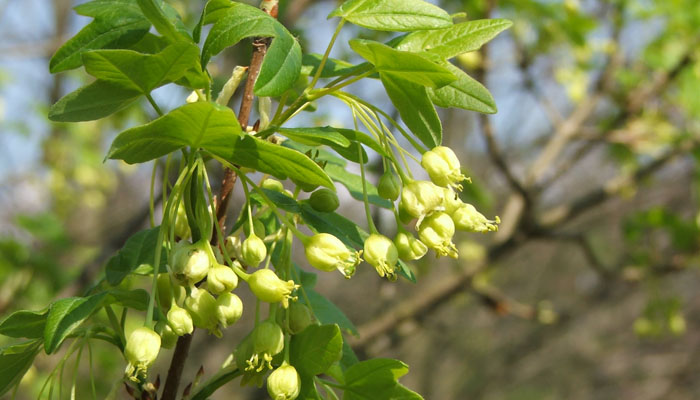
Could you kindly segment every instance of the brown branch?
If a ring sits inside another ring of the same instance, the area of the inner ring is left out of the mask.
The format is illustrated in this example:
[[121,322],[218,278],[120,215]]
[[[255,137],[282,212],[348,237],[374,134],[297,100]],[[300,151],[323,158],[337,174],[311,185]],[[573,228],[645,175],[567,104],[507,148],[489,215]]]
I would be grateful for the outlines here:
[[[254,96],[253,89],[269,44],[269,38],[256,38],[253,43],[253,53],[248,71],[248,75],[238,116],[238,120],[242,128],[246,130],[253,104]],[[175,400],[179,386],[183,369],[185,364],[194,334],[182,336],[178,339],[168,372],[163,394],[162,400]],[[223,233],[225,230],[226,211],[237,177],[236,173],[232,170],[226,169],[221,185],[216,211],[217,222]],[[278,0],[262,0],[260,8],[273,17],[277,18]],[[213,244],[218,243],[218,235],[214,234],[211,239]]]

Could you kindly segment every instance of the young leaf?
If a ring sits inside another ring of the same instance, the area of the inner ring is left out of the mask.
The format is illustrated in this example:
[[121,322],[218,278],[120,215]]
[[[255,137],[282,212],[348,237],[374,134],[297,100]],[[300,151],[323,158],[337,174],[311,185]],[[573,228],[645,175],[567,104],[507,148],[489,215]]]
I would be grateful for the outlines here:
[[254,169],[258,171],[272,175],[279,179],[285,179],[289,178],[298,183],[306,183],[312,185],[319,185],[334,189],[332,182],[325,172],[307,156],[297,151],[249,136],[243,136],[228,146],[214,149],[206,146],[202,146],[212,153],[234,164]]
[[512,26],[512,22],[504,19],[489,19],[464,22],[442,29],[413,32],[402,38],[395,48],[402,51],[419,52],[423,51],[427,53],[436,55],[443,59],[449,59],[460,54],[478,50],[484,44],[491,40],[502,31]]
[[42,338],[47,316],[47,309],[40,311],[35,311],[21,310],[13,313],[0,323],[0,335],[3,335],[16,338],[26,338],[33,339]]
[[120,289],[113,289],[108,291],[109,299],[106,300],[110,303],[118,303],[125,307],[127,307],[139,311],[145,311],[147,308],[150,296],[148,292],[143,289],[128,290]]
[[339,146],[346,149],[351,143],[345,136],[341,134],[334,128],[327,126],[324,127],[311,127],[289,128],[278,128],[276,131],[287,137],[300,143],[312,146],[327,145],[332,147],[335,146]]
[[[301,208],[298,202],[289,196],[288,195],[271,190],[263,188],[260,189],[265,193],[266,197],[270,200],[279,208],[289,212],[296,213],[301,213]],[[265,205],[266,203],[258,193],[254,192],[251,195],[251,199],[255,202],[260,205]]]
[[345,400],[393,399],[422,399],[422,397],[400,385],[397,380],[408,372],[408,367],[402,362],[397,360],[377,358],[361,362],[353,365],[346,370],[345,375],[345,392],[343,398]]
[[168,19],[163,10],[155,0],[136,0],[143,13],[153,25],[158,32],[171,42],[173,43],[184,39],[188,40],[190,38],[183,34],[176,29],[175,24]]
[[50,108],[48,116],[50,120],[60,122],[72,122],[96,120],[112,114],[126,107],[142,95],[138,90],[125,88],[113,83],[98,80],[90,84],[68,94],[62,98]]
[[206,66],[210,58],[228,47],[235,45],[241,40],[248,37],[273,37],[277,35],[275,25],[279,23],[273,18],[259,9],[246,4],[238,3],[232,3],[229,8],[221,9],[216,13],[217,19],[214,24],[206,39],[202,49],[202,60],[201,65]]
[[306,289],[308,299],[315,316],[323,324],[337,324],[341,329],[354,335],[359,335],[357,329],[349,319],[336,305],[314,290],[312,289]]
[[[159,227],[149,229],[140,231],[131,236],[126,242],[121,250],[108,261],[106,268],[106,279],[109,284],[113,286],[118,286],[127,275],[138,270],[142,273],[152,273],[155,254],[155,250],[158,244],[157,242]],[[161,251],[161,260],[160,264],[163,268],[167,262],[166,251]]]
[[342,335],[338,326],[329,324],[318,326],[313,324],[300,333],[292,337],[290,345],[290,362],[297,370],[301,374],[313,376],[323,373],[334,363],[341,359],[343,343]]
[[176,81],[185,75],[186,71],[199,63],[199,48],[192,43],[184,42],[178,42],[155,54],[143,54],[130,50],[100,50],[83,53],[83,62],[88,73],[101,80],[108,81],[127,89],[132,89],[147,94],[154,89],[167,83]]
[[57,301],[50,306],[44,332],[44,347],[47,354],[51,354],[57,350],[65,338],[81,325],[83,321],[104,305],[104,300],[108,292],[103,292],[87,297],[74,297],[62,299]]
[[143,16],[138,8],[134,9],[133,2],[119,2],[108,5],[101,2],[104,7],[98,10],[92,10],[96,15],[95,20],[86,26],[73,37],[60,47],[51,59],[49,65],[50,72],[55,73],[80,67],[82,63],[81,56],[83,52],[96,49],[115,48],[125,48],[139,41],[148,31],[151,23]]
[[448,63],[445,66],[452,71],[458,78],[458,80],[438,89],[428,89],[428,93],[433,103],[437,106],[445,108],[453,107],[485,113],[497,113],[497,108],[495,102],[490,92],[480,83],[472,78],[459,68]]
[[19,383],[21,379],[32,364],[41,347],[40,341],[31,341],[28,342],[4,348],[0,350],[0,396],[8,392],[13,387]]
[[[327,164],[325,170],[331,179],[344,185],[350,193],[352,197],[359,201],[363,201],[363,196],[362,179],[360,175],[357,175],[350,172],[345,168],[332,164]],[[366,182],[368,198],[370,203],[390,210],[393,204],[389,201],[380,197],[375,186],[369,182]]]
[[392,102],[398,111],[404,122],[419,140],[429,148],[433,148],[440,145],[442,138],[442,128],[440,120],[430,99],[426,88],[415,83],[388,75],[382,75],[381,80]]
[[[321,73],[320,78],[327,78],[341,76],[359,67],[343,60],[338,59],[328,58]],[[309,54],[303,54],[302,59],[302,74],[312,76],[316,73],[323,55],[316,53],[311,53]]]
[[184,105],[157,119],[147,124],[124,131],[115,138],[106,158],[123,160],[130,164],[148,161],[159,157],[186,146],[194,148],[203,147],[215,154],[224,153],[231,149],[236,138],[242,134],[239,124],[234,114],[230,109],[208,102],[197,102]]
[[399,51],[381,43],[368,40],[356,39],[350,41],[350,47],[368,61],[375,66],[382,76],[389,75],[394,78],[398,78],[410,81],[420,85],[435,88],[441,87],[453,82],[456,78],[448,69],[429,60],[415,53]]
[[329,17],[340,17],[359,26],[380,31],[408,31],[446,27],[452,25],[452,20],[447,12],[436,6],[421,0],[348,0],[338,8],[329,14]]
[[264,97],[276,97],[281,95],[295,83],[300,74],[302,58],[302,53],[301,48],[297,40],[280,24],[273,24],[276,34],[265,56],[258,76],[254,87],[254,91],[257,96]]

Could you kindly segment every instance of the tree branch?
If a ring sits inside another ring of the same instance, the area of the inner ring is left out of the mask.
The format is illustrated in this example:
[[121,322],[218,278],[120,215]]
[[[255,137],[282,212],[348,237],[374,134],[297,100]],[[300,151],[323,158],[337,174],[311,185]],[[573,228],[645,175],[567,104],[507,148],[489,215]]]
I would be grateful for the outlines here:
[[[254,97],[253,88],[261,67],[269,42],[269,38],[256,38],[253,43],[253,52],[238,117],[241,127],[246,130],[253,104]],[[179,386],[184,365],[186,361],[193,336],[194,334],[182,336],[178,339],[166,380],[162,400],[175,400]],[[223,233],[225,231],[226,212],[237,176],[233,170],[226,169],[221,185],[219,196],[219,200],[216,205],[216,213],[217,221],[220,225]],[[277,18],[278,0],[262,0],[260,8],[273,17]],[[218,243],[218,235],[214,234],[212,238],[213,245]]]

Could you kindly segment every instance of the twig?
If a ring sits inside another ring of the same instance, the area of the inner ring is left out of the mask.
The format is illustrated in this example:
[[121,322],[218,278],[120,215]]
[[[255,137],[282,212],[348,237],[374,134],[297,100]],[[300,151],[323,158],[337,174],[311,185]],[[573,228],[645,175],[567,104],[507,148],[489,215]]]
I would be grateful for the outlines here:
[[[253,52],[238,117],[241,127],[245,130],[248,124],[254,97],[253,89],[269,44],[269,38],[256,38],[253,43]],[[178,339],[166,380],[162,400],[175,400],[179,386],[183,369],[187,358],[193,334],[183,336]],[[233,170],[226,169],[221,185],[216,211],[217,222],[221,226],[222,233],[225,229],[226,211],[237,176]],[[260,8],[273,17],[277,17],[278,0],[262,0]],[[218,243],[218,234],[211,237],[214,244]]]

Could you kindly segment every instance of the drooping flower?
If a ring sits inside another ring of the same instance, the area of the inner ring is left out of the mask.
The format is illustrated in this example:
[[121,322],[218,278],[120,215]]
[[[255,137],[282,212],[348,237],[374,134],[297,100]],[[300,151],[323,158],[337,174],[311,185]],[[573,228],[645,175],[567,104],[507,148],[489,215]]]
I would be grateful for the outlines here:
[[386,236],[378,234],[372,234],[364,241],[364,258],[369,264],[373,265],[381,277],[385,276],[391,280],[395,279],[395,270],[398,259],[398,250],[392,241]]
[[225,265],[220,264],[216,264],[208,271],[207,278],[207,289],[214,294],[219,294],[232,291],[238,284],[238,278],[233,269]]
[[461,182],[468,179],[462,174],[459,160],[454,153],[449,147],[439,146],[431,150],[424,153],[421,162],[421,164],[428,173],[431,179],[436,185],[444,187],[452,187],[458,190],[462,190]]
[[267,249],[263,240],[258,237],[255,233],[252,232],[242,243],[241,252],[242,259],[245,264],[252,267],[256,267],[267,257]]
[[193,320],[191,316],[188,311],[180,307],[174,302],[171,307],[167,314],[167,320],[168,324],[176,335],[181,336],[192,333],[194,328]]
[[400,207],[409,215],[414,218],[422,218],[442,205],[444,194],[443,189],[428,181],[413,181],[402,187],[401,196]]
[[352,251],[345,246],[345,244],[336,237],[327,233],[320,233],[311,237],[305,245],[305,252],[307,259],[312,266],[323,271],[328,271],[339,270],[345,277],[349,278],[354,274],[356,266],[361,262],[360,252]]
[[461,207],[456,210],[452,215],[453,220],[457,229],[470,232],[476,232],[485,233],[491,231],[497,231],[500,219],[497,215],[493,220],[489,220],[472,205],[464,202]]
[[239,320],[243,312],[243,303],[237,295],[230,293],[221,293],[216,300],[216,314],[219,325],[223,328],[230,326]]
[[148,369],[156,359],[160,350],[161,344],[161,338],[153,329],[146,327],[141,327],[136,329],[132,332],[127,340],[124,353],[128,363],[126,371],[127,375],[131,377],[143,377]]
[[419,237],[422,242],[435,251],[438,256],[449,256],[456,259],[458,254],[456,247],[452,242],[452,238],[455,232],[455,225],[450,216],[443,212],[437,212],[430,215],[424,219],[419,229]]
[[410,261],[420,259],[427,253],[428,249],[426,245],[409,233],[405,232],[398,232],[394,239],[394,243],[398,251],[399,257],[403,260]]
[[251,274],[247,282],[255,296],[262,301],[270,303],[282,303],[284,309],[288,307],[290,299],[294,299],[291,294],[300,285],[295,285],[294,281],[290,280],[286,281],[281,280],[274,271],[267,269],[260,269]]
[[294,367],[290,365],[285,361],[278,368],[273,371],[267,379],[267,387],[268,393],[273,400],[294,400],[299,396],[301,385],[301,381],[300,376]]

